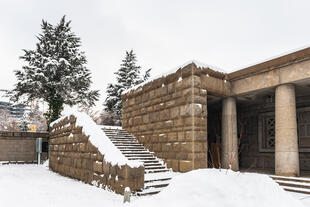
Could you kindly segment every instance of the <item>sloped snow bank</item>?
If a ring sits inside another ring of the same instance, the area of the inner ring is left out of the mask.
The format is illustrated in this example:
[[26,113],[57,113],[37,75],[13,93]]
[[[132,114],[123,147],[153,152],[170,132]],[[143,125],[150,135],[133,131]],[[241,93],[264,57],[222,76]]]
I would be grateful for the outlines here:
[[201,169],[178,175],[174,177],[168,187],[166,188],[160,193],[149,198],[142,198],[135,201],[129,206],[142,207],[156,207],[160,206],[179,207],[261,207],[270,207],[274,206],[289,207],[303,207],[302,203],[286,192],[268,176],[254,173],[241,173],[228,170],[208,169]]
[[97,147],[101,154],[105,155],[104,156],[105,161],[109,162],[113,165],[126,165],[126,164],[131,167],[138,167],[143,165],[142,163],[138,161],[128,160],[121,152],[111,141],[105,134],[102,130],[100,126],[96,125],[96,124],[86,113],[74,111],[71,111],[66,114],[62,117],[51,123],[50,126],[54,126],[52,125],[68,117],[68,118],[72,115],[76,117],[76,126],[80,126],[83,127],[82,132],[87,136],[89,136],[89,141],[96,147]]

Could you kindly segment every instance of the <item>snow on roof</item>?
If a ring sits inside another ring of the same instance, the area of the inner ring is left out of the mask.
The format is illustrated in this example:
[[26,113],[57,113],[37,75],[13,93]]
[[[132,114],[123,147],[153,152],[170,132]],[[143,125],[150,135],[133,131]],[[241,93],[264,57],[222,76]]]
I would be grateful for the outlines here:
[[168,76],[169,75],[174,73],[178,70],[184,68],[189,65],[193,63],[194,64],[195,64],[197,68],[208,68],[216,71],[222,73],[227,73],[227,72],[215,66],[214,66],[200,62],[196,60],[192,60],[185,62],[185,63],[166,72],[158,75],[156,75],[153,77],[152,77],[146,81],[139,84],[128,89],[123,91],[122,94],[125,94],[133,90],[135,90],[142,86],[159,78]]
[[236,72],[240,70],[244,69],[257,65],[273,60],[290,54],[300,51],[305,49],[310,48],[310,45],[307,45],[300,47],[290,50],[280,53],[277,55],[272,56],[268,58],[257,61],[250,64],[245,65],[241,67],[237,67],[233,69],[232,68],[230,72],[233,73],[231,72]]
[[72,115],[76,117],[76,126],[80,126],[83,127],[82,132],[87,136],[89,136],[89,140],[94,146],[98,148],[99,152],[104,156],[105,161],[109,162],[113,165],[126,165],[126,164],[131,167],[136,167],[143,166],[143,164],[142,163],[138,161],[128,160],[121,152],[111,141],[105,134],[102,130],[100,126],[96,125],[96,123],[85,113],[74,111],[70,112],[67,113],[67,114],[53,122],[49,125],[51,126],[56,123],[68,117],[68,118]]

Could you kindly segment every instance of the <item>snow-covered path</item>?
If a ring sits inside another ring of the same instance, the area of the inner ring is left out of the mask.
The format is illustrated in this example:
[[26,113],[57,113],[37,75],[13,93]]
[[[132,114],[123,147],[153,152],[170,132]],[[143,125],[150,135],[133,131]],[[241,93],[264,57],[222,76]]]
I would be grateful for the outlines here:
[[[169,186],[161,193],[155,196],[139,198],[134,197],[131,205],[124,205],[127,206],[143,207],[147,206],[152,207],[159,206],[196,207],[205,206],[234,207],[253,206],[257,207],[266,206],[284,206],[302,206],[296,203],[290,194],[299,200],[306,206],[310,206],[310,196],[284,192],[270,179],[265,179],[261,176],[256,174],[242,174],[230,172],[226,175],[227,171],[220,172],[211,168],[210,170],[199,170],[177,176],[173,180]],[[96,187],[68,178],[59,175],[51,171],[46,167],[42,165],[0,165],[0,207],[40,207],[45,206],[66,207],[70,206],[79,207],[85,206],[98,207],[96,206],[119,207],[124,206],[122,202],[123,197]],[[240,181],[239,186],[234,185],[235,181]]]
[[107,207],[121,206],[123,197],[121,196],[72,179],[61,176],[51,171],[49,171],[47,167],[34,165],[0,165],[0,207],[13,207],[44,206],[48,207],[55,206],[59,207],[66,206],[83,207],[87,206],[96,207],[109,206]]

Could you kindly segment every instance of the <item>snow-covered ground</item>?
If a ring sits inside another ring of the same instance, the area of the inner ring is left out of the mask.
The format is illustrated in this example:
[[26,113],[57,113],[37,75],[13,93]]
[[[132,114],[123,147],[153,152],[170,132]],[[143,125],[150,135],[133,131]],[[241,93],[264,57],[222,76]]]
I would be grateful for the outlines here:
[[295,193],[291,192],[293,193],[289,193],[294,197],[299,200],[303,203],[305,207],[310,207],[310,196],[309,194],[305,194]]
[[[303,206],[299,199],[307,206],[309,206],[309,199],[305,198],[307,196],[291,194],[284,191],[266,175],[262,175],[251,173],[237,173],[225,170],[220,171],[211,169],[193,171],[185,174],[180,174],[174,177],[170,185],[159,194],[153,196],[137,198],[133,198],[131,203],[124,205],[130,207],[150,207],[154,206],[185,207],[215,206],[220,207],[268,207],[272,206],[291,207],[299,207]],[[47,166],[27,165],[0,165],[0,206],[6,207],[29,206],[33,207],[40,206],[55,206],[59,207],[66,206],[82,207],[89,206],[106,206],[110,207],[119,206],[124,206],[122,202],[123,197],[96,187],[88,185],[72,179],[61,176],[48,170]]]

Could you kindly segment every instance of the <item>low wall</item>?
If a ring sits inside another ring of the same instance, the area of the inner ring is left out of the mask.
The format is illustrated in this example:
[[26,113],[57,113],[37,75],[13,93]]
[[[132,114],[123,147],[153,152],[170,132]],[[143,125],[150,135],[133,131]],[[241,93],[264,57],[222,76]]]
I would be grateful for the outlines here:
[[[1,131],[0,134],[0,162],[37,162],[36,143],[36,139],[40,137],[43,138],[43,141],[46,142],[48,141],[48,133],[25,132],[13,132]],[[42,157],[41,160],[46,160],[48,155],[47,151],[42,153]]]
[[144,187],[144,168],[143,166],[135,168],[124,165],[123,166],[113,165],[105,160],[104,155],[99,152],[98,148],[89,141],[89,137],[83,133],[83,126],[76,126],[76,116],[70,116],[70,118],[67,117],[51,126],[50,140],[50,153],[49,168],[62,175],[77,179],[92,185],[106,189],[109,189],[117,193],[122,194],[124,191],[125,187],[129,187],[133,192]]

